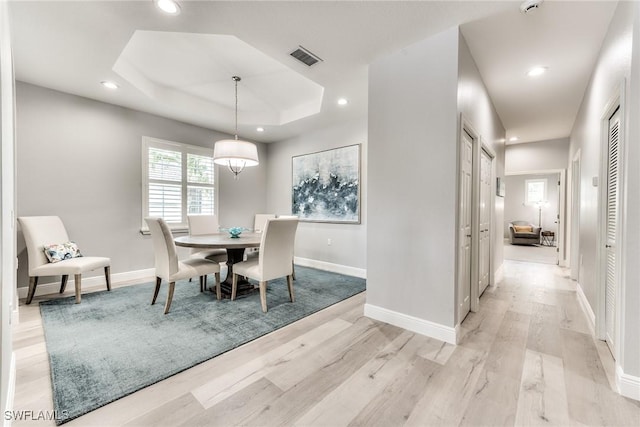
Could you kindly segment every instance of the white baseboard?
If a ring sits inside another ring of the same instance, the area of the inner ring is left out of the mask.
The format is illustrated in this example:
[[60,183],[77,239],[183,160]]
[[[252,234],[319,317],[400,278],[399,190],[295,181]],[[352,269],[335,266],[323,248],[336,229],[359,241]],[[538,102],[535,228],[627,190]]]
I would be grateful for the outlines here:
[[298,257],[294,257],[294,263],[299,265],[337,273],[360,278],[366,279],[366,269],[364,269],[316,260]]
[[452,344],[456,346],[456,341],[457,333],[456,328],[446,326],[426,320],[407,315],[369,304],[365,304],[364,311],[365,316],[376,320],[391,324],[395,326]]
[[[12,352],[11,356],[8,388],[7,395],[4,407],[5,411],[9,411],[13,410],[15,392],[16,376],[16,361],[15,352]],[[5,427],[10,427],[12,423],[11,417],[7,417],[3,415],[4,422],[3,425]]]
[[640,401],[640,377],[625,374],[621,367],[617,365],[616,370],[616,383],[620,394],[628,398]]
[[590,305],[586,297],[582,288],[578,282],[576,288],[577,297],[581,307],[587,318],[592,335],[595,336],[595,314]]
[[[136,280],[153,280],[155,277],[155,268],[146,269],[119,273],[111,274],[111,279],[112,285],[117,285],[124,282]],[[35,294],[39,296],[59,293],[60,285],[59,281],[54,283],[38,284]],[[99,275],[82,279],[82,285],[83,289],[95,287],[106,287],[106,284],[104,275]],[[75,284],[74,280],[70,278],[65,291],[62,295],[73,295],[75,292],[74,288]],[[28,287],[20,287],[18,290],[18,297],[22,299],[27,297],[28,291]]]

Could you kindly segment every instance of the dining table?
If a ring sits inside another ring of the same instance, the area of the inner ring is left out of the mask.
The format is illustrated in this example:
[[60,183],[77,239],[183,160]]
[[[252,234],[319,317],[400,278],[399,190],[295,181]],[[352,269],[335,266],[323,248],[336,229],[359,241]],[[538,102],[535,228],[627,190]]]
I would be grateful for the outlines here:
[[[230,298],[231,294],[233,274],[233,264],[243,261],[244,257],[245,249],[259,247],[261,242],[262,234],[251,232],[241,234],[237,237],[233,237],[227,233],[219,233],[199,235],[193,235],[174,237],[175,246],[203,249],[225,249],[227,253],[227,274],[225,278],[221,283],[221,292],[224,298]],[[243,278],[239,278],[237,286],[237,295],[244,295],[252,292],[256,288],[249,281]]]

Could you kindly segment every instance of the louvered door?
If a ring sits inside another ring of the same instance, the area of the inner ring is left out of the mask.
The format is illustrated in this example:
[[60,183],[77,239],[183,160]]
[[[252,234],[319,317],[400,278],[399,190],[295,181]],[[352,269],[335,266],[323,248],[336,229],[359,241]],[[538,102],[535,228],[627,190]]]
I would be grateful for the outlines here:
[[606,332],[605,339],[612,353],[615,358],[614,344],[614,340],[616,328],[615,316],[616,308],[616,289],[617,285],[616,264],[616,240],[618,209],[618,157],[620,123],[619,108],[609,120],[607,174],[606,201],[606,242],[605,247],[606,265],[605,272],[606,270],[605,318]]

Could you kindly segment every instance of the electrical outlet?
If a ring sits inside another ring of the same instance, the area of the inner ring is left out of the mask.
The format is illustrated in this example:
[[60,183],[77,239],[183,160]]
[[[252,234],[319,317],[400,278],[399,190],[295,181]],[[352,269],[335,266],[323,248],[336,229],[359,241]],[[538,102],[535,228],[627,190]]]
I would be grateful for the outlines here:
[[332,240],[333,239],[329,238],[327,240],[327,245],[330,246],[332,245]]

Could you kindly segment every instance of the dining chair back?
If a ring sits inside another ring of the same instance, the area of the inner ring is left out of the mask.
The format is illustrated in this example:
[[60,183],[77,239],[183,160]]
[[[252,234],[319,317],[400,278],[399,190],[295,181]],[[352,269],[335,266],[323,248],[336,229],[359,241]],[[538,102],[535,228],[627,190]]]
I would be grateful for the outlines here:
[[206,288],[206,278],[207,274],[215,274],[217,299],[221,299],[220,278],[220,267],[217,262],[202,258],[190,258],[181,262],[178,258],[176,247],[170,228],[162,218],[153,218],[149,217],[145,219],[152,237],[155,257],[155,263],[156,285],[151,304],[155,304],[160,288],[162,280],[169,282],[169,289],[165,306],[164,314],[168,313],[171,305],[176,281],[195,277],[199,277],[200,281],[200,291],[203,292]]
[[294,252],[295,236],[298,224],[298,219],[286,219],[267,219],[261,242],[259,259],[260,273],[263,279],[268,281],[280,277],[288,276],[292,274],[292,261]]
[[107,290],[111,290],[110,275],[110,259],[105,257],[79,256],[55,262],[49,262],[44,249],[45,245],[69,243],[69,237],[62,221],[58,216],[29,216],[18,218],[25,240],[28,257],[28,273],[30,278],[29,287],[26,303],[30,304],[34,296],[38,282],[38,278],[44,276],[61,276],[60,294],[64,292],[69,275],[74,274],[76,303],[81,303],[81,281],[82,273],[100,268],[104,268]]
[[269,219],[276,218],[276,214],[255,214],[254,221],[254,232],[259,233],[259,232],[263,232],[265,227],[266,221]]
[[[188,222],[189,234],[193,236],[198,235],[216,234],[219,233],[219,223],[216,215],[187,215]],[[221,262],[227,262],[227,254],[225,249],[213,249],[191,248],[191,256],[198,258],[205,258],[212,261]]]
[[144,218],[148,225],[150,233],[152,237],[155,259],[155,274],[162,279],[167,280],[179,271],[177,251],[170,229],[165,221],[161,218]]
[[250,260],[234,264],[231,300],[235,299],[236,295],[238,276],[242,276],[259,281],[261,303],[263,312],[267,312],[266,291],[267,281],[286,276],[291,303],[295,301],[293,286],[293,266],[292,262],[295,242],[295,236],[298,224],[298,218],[272,218],[266,220],[264,232],[261,237],[259,256]]

